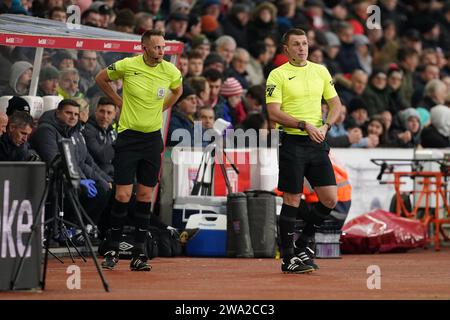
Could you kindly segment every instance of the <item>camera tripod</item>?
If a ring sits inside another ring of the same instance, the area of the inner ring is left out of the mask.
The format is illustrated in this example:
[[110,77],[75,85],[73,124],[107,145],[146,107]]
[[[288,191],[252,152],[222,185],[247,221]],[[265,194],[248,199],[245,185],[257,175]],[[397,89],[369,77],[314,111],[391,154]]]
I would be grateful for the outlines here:
[[[210,143],[205,149],[202,155],[201,161],[197,171],[193,188],[190,195],[211,195],[212,191],[211,187],[212,183],[214,168],[216,161],[216,156],[218,157],[220,169],[225,182],[228,194],[233,193],[223,159],[224,158],[228,161],[234,171],[239,175],[239,171],[235,165],[230,159],[225,151],[224,147],[219,145],[219,146],[215,143]],[[211,182],[207,183],[204,181],[207,168],[209,163],[211,166]],[[200,181],[198,181],[199,175],[202,170],[202,176]],[[216,147],[218,151],[216,155]]]
[[[56,232],[62,233],[64,238],[65,245],[69,252],[72,262],[76,262],[70,250],[69,244],[75,249],[84,262],[87,261],[73,242],[69,235],[65,223],[75,226],[75,224],[64,220],[63,201],[65,195],[68,199],[71,206],[75,214],[75,217],[81,230],[92,258],[94,262],[105,291],[109,293],[109,287],[103,275],[95,254],[83,220],[83,215],[89,223],[94,224],[81,205],[78,199],[78,190],[65,174],[62,168],[62,159],[58,155],[47,170],[46,184],[43,195],[39,203],[38,212],[34,222],[31,228],[31,233],[28,239],[24,252],[27,252],[31,244],[33,237],[40,226],[44,207],[50,190],[52,191],[52,198],[51,204],[53,216],[43,224],[48,226],[45,236],[46,241],[45,248],[44,267],[40,283],[42,291],[45,289],[47,268],[48,264],[48,254],[50,254],[63,264],[63,261],[54,255],[49,249],[50,240],[54,238]],[[11,283],[11,289],[14,290],[19,276],[22,270],[25,260],[26,255],[23,255],[20,260]]]

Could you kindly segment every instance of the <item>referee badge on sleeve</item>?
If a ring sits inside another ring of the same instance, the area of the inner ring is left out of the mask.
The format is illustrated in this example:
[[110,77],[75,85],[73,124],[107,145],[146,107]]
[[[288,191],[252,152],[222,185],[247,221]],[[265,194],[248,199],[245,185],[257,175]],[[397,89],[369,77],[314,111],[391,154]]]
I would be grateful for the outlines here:
[[273,84],[269,84],[266,89],[266,96],[271,97],[276,87],[277,86]]
[[165,88],[158,88],[157,93],[157,98],[159,99],[163,99],[165,95]]

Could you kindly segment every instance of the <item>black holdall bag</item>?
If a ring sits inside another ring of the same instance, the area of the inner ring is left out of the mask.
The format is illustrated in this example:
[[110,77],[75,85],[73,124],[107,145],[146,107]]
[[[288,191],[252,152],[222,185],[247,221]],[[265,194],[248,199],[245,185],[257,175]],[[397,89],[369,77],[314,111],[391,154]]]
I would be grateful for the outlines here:
[[158,250],[158,257],[173,257],[182,255],[182,247],[179,232],[175,229],[163,229],[156,227],[151,226],[149,230],[154,237],[157,244]]
[[[131,259],[133,254],[133,250],[135,245],[135,236],[134,227],[130,226],[124,226],[122,237],[119,247],[119,259]],[[148,259],[153,259],[159,255],[158,251],[159,251],[157,239],[150,229],[146,236],[145,248]],[[106,238],[100,244],[98,248],[98,253],[103,256],[107,250],[107,242],[110,237],[110,230],[108,230]]]
[[[163,229],[151,226],[147,234],[145,245],[146,254],[149,259],[152,259],[156,257],[173,257],[182,255],[182,247],[179,234],[176,229]],[[135,245],[135,238],[134,227],[129,226],[125,226],[124,229],[119,247],[119,259],[132,259],[133,249]],[[107,250],[107,240],[105,239],[100,243],[98,250],[99,255],[104,255]],[[110,238],[108,230],[107,238]]]
[[252,246],[255,258],[272,258],[276,256],[277,243],[276,242],[277,231],[276,208],[276,195],[274,192],[261,190],[250,190],[245,192],[247,197],[247,208],[250,234]]
[[252,258],[254,257],[249,227],[249,220],[247,212],[247,198],[245,193],[232,193],[227,196],[227,257]]

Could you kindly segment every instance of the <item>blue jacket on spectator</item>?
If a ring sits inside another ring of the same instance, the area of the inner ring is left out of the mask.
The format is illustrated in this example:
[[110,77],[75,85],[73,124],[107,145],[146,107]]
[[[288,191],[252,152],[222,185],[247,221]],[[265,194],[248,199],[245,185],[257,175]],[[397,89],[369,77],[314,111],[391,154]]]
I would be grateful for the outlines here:
[[[167,146],[177,146],[175,145],[184,146],[192,146],[194,141],[194,124],[192,120],[186,115],[181,112],[175,107],[172,112],[169,127],[167,139]],[[183,129],[187,131],[190,135],[190,141],[182,140],[171,140],[173,132],[178,129]]]
[[[172,112],[170,121],[167,141],[166,146],[182,146],[187,147],[194,146],[195,141],[194,138],[196,133],[198,137],[202,137],[201,146],[206,147],[211,141],[205,139],[204,134],[204,130],[200,131],[199,129],[195,134],[195,129],[199,128],[200,130],[201,124],[199,127],[195,126],[195,123],[186,115],[175,108]],[[190,133],[190,140],[186,141],[185,139],[179,138],[172,140],[172,136],[173,132],[178,129],[183,129]]]
[[233,123],[233,118],[231,114],[230,113],[230,108],[228,105],[227,101],[221,96],[219,96],[219,99],[217,103],[213,108],[215,113],[215,117],[216,119],[221,118],[231,123]]

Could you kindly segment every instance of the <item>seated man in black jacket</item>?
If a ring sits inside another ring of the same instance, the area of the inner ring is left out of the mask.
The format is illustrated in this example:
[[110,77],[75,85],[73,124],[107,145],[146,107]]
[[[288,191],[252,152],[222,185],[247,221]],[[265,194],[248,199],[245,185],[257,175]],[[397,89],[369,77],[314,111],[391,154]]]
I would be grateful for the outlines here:
[[83,132],[89,152],[98,166],[112,178],[114,173],[114,169],[112,163],[114,156],[114,150],[113,145],[117,138],[117,132],[114,130],[113,125],[116,115],[116,107],[111,99],[103,97],[99,99],[94,116],[90,116]]
[[[97,166],[88,151],[85,140],[80,130],[79,115],[80,111],[80,107],[78,103],[69,99],[65,99],[60,102],[56,110],[51,110],[46,112],[40,117],[38,127],[31,139],[31,144],[43,160],[49,165],[59,152],[58,144],[58,140],[62,138],[70,138],[72,142],[79,167],[82,181],[81,185],[84,186],[80,195],[80,200],[87,213],[96,225],[97,224],[109,198],[110,190],[112,186],[112,178]],[[92,181],[96,183],[92,189]]]
[[30,147],[28,143],[28,139],[33,129],[33,119],[30,114],[24,111],[17,111],[9,118],[9,122],[6,133],[0,137],[0,161],[23,161],[38,160],[36,154]]

